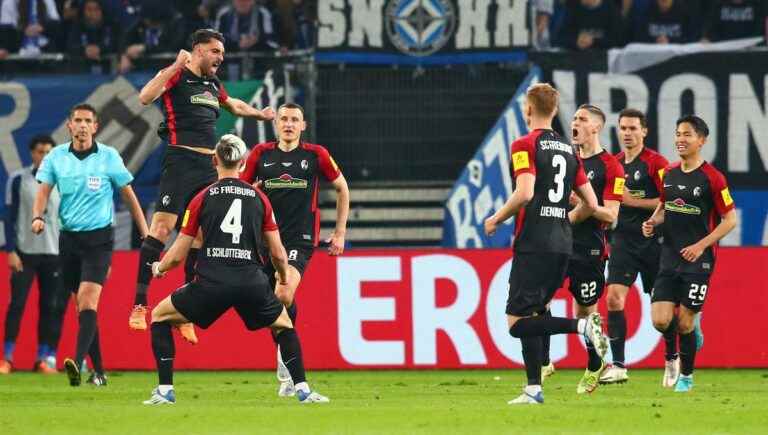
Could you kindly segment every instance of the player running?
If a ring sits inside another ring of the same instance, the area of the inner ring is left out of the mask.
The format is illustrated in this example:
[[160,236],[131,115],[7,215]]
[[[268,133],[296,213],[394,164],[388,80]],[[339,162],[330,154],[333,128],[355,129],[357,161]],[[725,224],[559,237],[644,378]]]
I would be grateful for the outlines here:
[[213,159],[219,180],[196,195],[185,212],[180,233],[173,245],[161,261],[152,264],[153,275],[159,277],[180,264],[188,253],[198,232],[202,231],[203,243],[196,269],[197,275],[195,280],[184,285],[157,305],[152,312],[152,347],[159,373],[159,385],[144,404],[172,404],[176,402],[173,386],[173,362],[175,355],[171,326],[181,323],[192,322],[205,330],[230,308],[235,309],[249,331],[269,326],[280,345],[300,403],[329,402],[328,398],[311,391],[305,377],[300,344],[285,307],[280,303],[262,270],[263,266],[258,247],[266,245],[278,276],[277,289],[282,289],[288,282],[288,268],[286,252],[281,242],[270,203],[263,193],[238,178],[247,149],[241,139],[233,135],[224,135],[217,145]]
[[527,89],[524,112],[530,133],[514,142],[510,148],[515,184],[515,189],[508,201],[495,213],[484,221],[485,234],[492,235],[500,224],[516,214],[513,261],[509,281],[509,296],[506,309],[510,335],[521,339],[522,351],[527,377],[527,384],[521,395],[507,404],[541,404],[544,400],[541,384],[543,336],[567,333],[578,333],[594,344],[597,353],[602,359],[608,348],[607,340],[602,333],[602,321],[598,313],[591,313],[586,320],[542,316],[554,294],[562,283],[573,247],[572,231],[567,210],[571,192],[575,191],[584,203],[578,210],[581,215],[573,217],[579,220],[587,219],[597,208],[598,203],[573,146],[564,142],[550,127],[557,112],[559,93],[550,84],[536,84]]
[[689,392],[693,386],[693,374],[696,351],[696,339],[694,331],[695,316],[703,307],[709,288],[710,279],[715,267],[717,242],[735,228],[737,221],[735,206],[724,177],[717,169],[703,159],[700,152],[707,140],[709,132],[707,124],[698,116],[688,115],[677,120],[676,147],[681,160],[666,169],[659,203],[653,215],[641,225],[645,237],[653,237],[656,227],[663,224],[661,234],[663,238],[660,269],[652,294],[652,319],[655,328],[663,333],[672,326],[675,308],[679,306],[677,328],[680,344],[681,373],[675,385],[674,392]]
[[[605,230],[617,220],[624,186],[624,172],[615,157],[603,149],[598,139],[606,119],[602,110],[594,105],[585,104],[579,107],[574,116],[571,124],[572,132],[572,143],[577,147],[583,166],[594,192],[598,193],[598,205],[592,216],[582,221],[575,220],[582,214],[579,208],[583,206],[579,201],[571,212],[573,227],[573,253],[569,260],[566,275],[569,281],[569,289],[574,298],[574,311],[577,318],[586,318],[591,314],[597,312],[597,303],[602,295],[605,283],[605,261],[607,255]],[[599,356],[591,342],[587,342],[588,366],[577,387],[577,394],[591,393],[597,388],[600,376],[605,368],[604,360]],[[545,362],[549,360],[549,336],[544,337]],[[542,374],[554,372],[553,365],[544,363]]]
[[[331,183],[337,194],[335,230],[328,240],[330,255],[339,255],[343,253],[350,198],[347,182],[336,163],[324,147],[301,141],[301,134],[306,128],[303,108],[297,104],[287,103],[278,108],[275,123],[278,141],[259,144],[253,148],[240,179],[250,183],[258,182],[272,204],[282,240],[288,253],[288,283],[277,290],[277,296],[286,307],[292,322],[296,324],[297,306],[294,300],[295,293],[319,240],[320,213],[317,203],[320,178]],[[277,360],[277,377],[280,383],[278,391],[279,396],[292,396],[295,392],[291,379],[281,360],[281,350],[278,344]],[[274,277],[272,265],[268,263],[265,271],[268,277]]]

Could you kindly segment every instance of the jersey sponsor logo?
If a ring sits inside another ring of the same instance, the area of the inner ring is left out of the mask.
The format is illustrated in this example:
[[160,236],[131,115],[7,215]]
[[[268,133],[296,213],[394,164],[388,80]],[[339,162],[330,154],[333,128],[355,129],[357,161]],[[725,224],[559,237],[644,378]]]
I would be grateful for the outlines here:
[[286,188],[305,189],[308,185],[308,181],[303,179],[295,178],[288,174],[284,174],[279,177],[266,180],[265,185],[266,189],[281,189]]
[[95,191],[99,189],[101,186],[102,182],[101,177],[95,176],[89,176],[87,179],[87,187],[91,190]]
[[519,151],[514,153],[513,154],[512,159],[513,163],[513,167],[515,171],[530,168],[530,164],[529,159],[528,152],[524,151]]
[[[303,170],[307,170],[309,165],[308,166],[308,161],[305,159],[303,159],[300,165]],[[331,160],[333,161],[332,158]]]
[[184,228],[187,226],[189,220],[190,214],[190,210],[188,209],[186,209],[185,213],[183,218],[181,227]]
[[277,163],[275,162],[269,162],[271,163],[264,162],[263,166],[266,167],[272,166],[273,165]]
[[665,201],[665,210],[686,214],[697,215],[701,215],[701,210],[700,208],[690,204],[687,204],[682,198],[678,198],[673,201]]
[[219,108],[219,103],[217,98],[209,91],[206,91],[201,94],[197,94],[190,97],[190,102],[193,104],[205,105],[217,108]]
[[728,188],[727,187],[722,190],[721,191],[721,196],[723,200],[725,206],[728,206],[734,203],[730,193]]
[[625,179],[623,178],[615,178],[613,190],[613,193],[617,195],[622,195],[624,191]]
[[631,197],[637,199],[641,199],[646,197],[646,192],[643,190],[636,190],[628,189],[628,192]]
[[290,167],[292,164],[292,162],[281,162],[281,164],[285,167]]
[[685,190],[687,186],[683,185],[677,185],[678,189],[681,190]]

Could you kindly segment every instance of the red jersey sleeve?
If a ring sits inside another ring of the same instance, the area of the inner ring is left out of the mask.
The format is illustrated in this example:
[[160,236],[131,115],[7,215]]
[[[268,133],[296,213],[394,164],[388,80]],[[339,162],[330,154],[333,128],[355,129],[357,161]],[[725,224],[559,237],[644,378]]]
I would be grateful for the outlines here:
[[181,68],[165,83],[164,87],[164,91],[167,91],[173,88],[180,81],[183,70],[183,68]]
[[624,190],[625,178],[623,167],[616,158],[607,153],[605,153],[604,163],[605,161],[605,185],[602,197],[604,201],[610,200],[617,201],[621,201]]
[[711,165],[705,163],[706,167],[704,171],[709,180],[712,197],[715,208],[721,217],[736,207],[730,193],[725,177]]
[[250,184],[255,181],[261,154],[264,148],[260,145],[257,145],[251,150],[246,162],[244,170],[240,174],[240,179]]
[[318,162],[319,168],[321,172],[327,181],[333,181],[341,175],[341,171],[335,161],[330,155],[328,151],[322,146],[317,146],[315,150],[318,156]]
[[270,202],[265,194],[259,189],[255,189],[261,200],[264,206],[264,213],[262,223],[262,232],[277,231],[278,227],[276,223],[273,210]]
[[226,102],[229,98],[228,93],[223,83],[224,82],[218,81],[219,93],[218,100],[221,104],[222,103]]
[[514,141],[511,146],[511,160],[513,172],[513,177],[516,178],[521,174],[528,173],[536,175],[535,158],[535,142],[530,134]]
[[590,182],[586,175],[583,168],[583,164],[581,158],[577,155],[575,155],[577,162],[577,169],[572,187],[575,188],[583,185]]
[[199,229],[199,214],[202,207],[205,196],[208,192],[208,188],[205,188],[198,193],[192,200],[185,211],[182,222],[180,232],[192,237],[196,237]]
[[652,172],[653,173],[649,174],[652,178],[656,186],[658,192],[662,192],[663,188],[663,180],[665,169],[670,165],[666,158],[659,154],[656,157],[653,162],[652,168]]

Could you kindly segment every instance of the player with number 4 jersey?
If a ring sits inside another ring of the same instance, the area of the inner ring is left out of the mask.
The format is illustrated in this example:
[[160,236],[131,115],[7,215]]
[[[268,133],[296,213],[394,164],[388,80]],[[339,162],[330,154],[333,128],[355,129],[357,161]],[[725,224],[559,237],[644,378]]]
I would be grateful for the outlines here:
[[643,223],[643,234],[647,237],[653,237],[658,226],[663,224],[661,234],[663,238],[660,269],[652,294],[652,319],[656,329],[664,333],[672,324],[675,308],[679,306],[677,327],[680,345],[681,374],[675,386],[675,392],[689,392],[693,386],[693,374],[696,351],[696,339],[694,331],[695,316],[703,307],[709,288],[710,279],[715,267],[717,242],[730,232],[737,224],[735,207],[724,176],[701,157],[701,148],[706,144],[709,131],[707,124],[698,116],[688,115],[677,120],[676,147],[681,160],[665,170],[659,205],[652,216]]

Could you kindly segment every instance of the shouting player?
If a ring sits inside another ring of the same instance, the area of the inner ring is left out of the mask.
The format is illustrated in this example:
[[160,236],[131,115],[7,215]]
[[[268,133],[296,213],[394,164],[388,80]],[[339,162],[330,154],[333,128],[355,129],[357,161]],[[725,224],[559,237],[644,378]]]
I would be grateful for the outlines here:
[[660,269],[652,294],[652,318],[655,329],[663,332],[670,328],[674,314],[675,308],[679,306],[677,327],[680,347],[681,373],[675,386],[675,392],[689,392],[693,386],[693,375],[696,350],[696,338],[694,332],[695,315],[702,309],[709,289],[710,279],[715,267],[717,242],[735,228],[737,221],[734,203],[723,175],[701,157],[701,148],[705,145],[709,132],[707,124],[698,116],[688,115],[677,120],[676,147],[681,160],[668,168],[664,175],[660,203],[651,217],[642,224],[643,234],[647,237],[653,236],[656,227],[663,224],[661,232],[663,238]]
[[510,335],[521,339],[522,351],[527,377],[527,385],[520,396],[508,404],[538,404],[544,401],[541,383],[543,336],[567,333],[578,333],[594,344],[598,354],[602,359],[609,345],[602,333],[602,321],[598,313],[591,313],[587,319],[571,319],[541,315],[563,281],[573,246],[572,230],[567,209],[571,192],[575,191],[585,204],[578,210],[583,214],[574,217],[582,221],[598,208],[597,198],[587,179],[575,149],[552,130],[551,123],[557,112],[559,93],[550,84],[536,84],[527,89],[524,110],[525,117],[530,133],[514,142],[511,149],[515,188],[510,198],[501,208],[484,222],[485,234],[492,235],[500,224],[516,214],[513,261],[509,281],[509,294],[506,311]]
[[[577,318],[586,318],[591,314],[597,312],[597,303],[602,295],[605,283],[605,260],[607,256],[605,229],[616,221],[624,187],[624,173],[621,166],[613,155],[603,149],[599,141],[599,135],[605,123],[605,116],[602,110],[595,105],[585,104],[578,108],[571,123],[572,133],[572,142],[577,148],[586,174],[594,191],[598,194],[598,205],[593,215],[582,221],[577,220],[576,216],[583,215],[578,208],[583,207],[579,201],[571,212],[573,227],[573,253],[569,260],[566,275],[569,280],[569,289],[574,298],[574,310]],[[588,366],[577,387],[577,394],[591,393],[597,386],[605,365],[603,359],[599,356],[591,342],[587,342]],[[553,370],[549,358],[549,336],[544,338],[545,359],[542,375]]]
[[[258,182],[272,204],[282,240],[288,253],[288,283],[277,290],[277,296],[286,307],[293,323],[296,323],[297,307],[293,298],[319,239],[320,214],[317,204],[320,178],[330,181],[337,194],[335,230],[328,240],[330,255],[339,255],[343,252],[350,197],[347,183],[338,166],[324,147],[302,141],[300,136],[306,128],[303,108],[297,104],[287,102],[278,108],[275,123],[278,141],[259,144],[254,147],[250,154],[241,178],[249,183]],[[278,393],[281,397],[294,395],[293,383],[281,361],[281,353],[278,345],[278,366],[277,375],[280,385]],[[266,272],[268,277],[274,277],[274,270],[268,262]]]
[[247,149],[242,140],[235,135],[224,135],[216,146],[213,159],[219,180],[199,193],[194,197],[185,213],[180,234],[162,261],[152,264],[153,275],[159,277],[182,262],[189,251],[198,231],[202,232],[203,244],[196,267],[196,279],[180,288],[157,305],[152,312],[152,346],[159,374],[159,384],[145,404],[172,404],[176,401],[173,386],[173,362],[175,354],[171,325],[192,322],[205,330],[230,308],[235,309],[249,331],[270,326],[281,347],[289,373],[294,382],[299,400],[304,403],[330,401],[325,397],[310,390],[306,380],[299,341],[285,307],[281,304],[262,269],[259,246],[266,245],[278,276],[277,288],[282,289],[288,282],[288,268],[286,252],[281,242],[270,203],[263,193],[238,178]]
[[[216,73],[224,58],[224,38],[222,34],[210,29],[202,29],[194,32],[191,37],[192,54],[184,50],[180,51],[174,64],[162,70],[144,86],[139,95],[140,101],[146,106],[162,96],[162,107],[165,119],[159,130],[160,135],[168,144],[164,158],[157,205],[157,209],[151,219],[149,236],[144,239],[140,250],[136,291],[133,309],[129,319],[129,328],[136,330],[146,330],[147,291],[152,275],[149,265],[158,259],[171,233],[177,224],[178,216],[196,193],[216,180],[216,172],[211,165],[211,155],[216,144],[215,127],[222,106],[236,116],[252,117],[262,120],[270,120],[275,116],[272,109],[257,110],[239,99],[229,97],[223,85],[216,77]],[[197,240],[185,262],[185,283],[192,280],[200,241]],[[193,343],[198,342],[191,325],[183,325],[180,329],[184,338]]]

